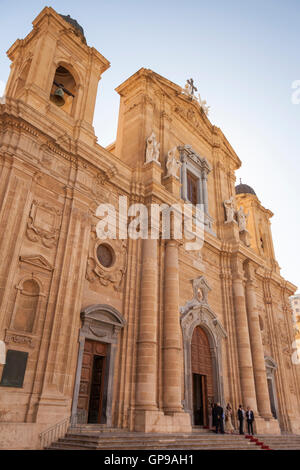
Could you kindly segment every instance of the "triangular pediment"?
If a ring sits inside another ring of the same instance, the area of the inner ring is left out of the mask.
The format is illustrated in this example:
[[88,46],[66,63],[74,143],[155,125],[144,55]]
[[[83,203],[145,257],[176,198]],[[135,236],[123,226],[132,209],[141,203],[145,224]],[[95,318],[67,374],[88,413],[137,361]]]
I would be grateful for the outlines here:
[[21,262],[22,262],[36,266],[40,268],[47,269],[45,270],[51,271],[53,270],[53,266],[41,255],[30,255],[28,256],[20,256],[19,258]]

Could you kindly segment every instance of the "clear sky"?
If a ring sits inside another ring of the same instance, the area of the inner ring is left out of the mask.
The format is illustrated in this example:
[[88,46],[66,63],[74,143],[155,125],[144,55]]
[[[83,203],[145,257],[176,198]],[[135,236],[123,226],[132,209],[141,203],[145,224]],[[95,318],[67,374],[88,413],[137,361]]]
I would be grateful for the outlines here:
[[[300,287],[299,252],[300,219],[299,214],[300,190],[300,104],[292,104],[292,83],[300,78],[300,0],[217,0],[211,1],[145,0],[60,0],[49,3],[58,13],[69,14],[79,22],[84,29],[88,44],[101,52],[111,63],[111,68],[104,74],[100,83],[94,123],[100,144],[105,146],[115,140],[118,114],[119,98],[114,89],[141,67],[149,68],[180,85],[184,85],[187,78],[193,77],[203,100],[206,99],[211,108],[209,117],[212,123],[220,127],[243,162],[242,167],[237,173],[237,177],[254,188],[262,204],[273,211],[272,228],[276,255],[284,277]],[[31,22],[46,5],[44,1],[33,0],[9,2],[0,0],[1,11],[0,22],[0,95],[9,73],[9,62],[5,52],[17,38],[24,38],[31,29]]]

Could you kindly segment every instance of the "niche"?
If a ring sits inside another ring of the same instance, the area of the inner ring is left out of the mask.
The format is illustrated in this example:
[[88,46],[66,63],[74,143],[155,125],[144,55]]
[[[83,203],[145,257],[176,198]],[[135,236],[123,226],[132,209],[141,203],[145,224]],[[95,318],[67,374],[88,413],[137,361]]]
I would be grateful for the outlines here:
[[12,327],[14,330],[31,333],[34,331],[35,321],[39,303],[40,295],[40,288],[37,282],[33,279],[27,279],[22,282],[21,285],[17,287],[17,292],[12,322]]

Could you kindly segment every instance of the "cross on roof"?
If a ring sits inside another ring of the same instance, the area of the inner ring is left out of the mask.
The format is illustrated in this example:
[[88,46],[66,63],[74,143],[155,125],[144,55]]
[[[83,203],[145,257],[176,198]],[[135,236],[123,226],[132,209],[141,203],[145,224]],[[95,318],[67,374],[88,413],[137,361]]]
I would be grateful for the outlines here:
[[197,91],[198,91],[196,87],[194,85],[194,80],[192,78],[189,80],[187,80],[187,83],[190,85],[191,89],[191,94],[194,95],[194,92]]

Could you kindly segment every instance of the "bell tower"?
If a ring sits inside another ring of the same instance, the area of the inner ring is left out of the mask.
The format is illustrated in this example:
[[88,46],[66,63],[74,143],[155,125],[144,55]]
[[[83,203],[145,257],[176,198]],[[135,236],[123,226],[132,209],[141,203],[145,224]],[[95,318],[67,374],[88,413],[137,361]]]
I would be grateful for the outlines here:
[[[87,45],[83,29],[77,22],[69,16],[60,15],[50,7],[45,7],[33,22],[33,30],[22,40],[17,40],[6,53],[12,62],[10,75],[8,81],[5,94],[7,101],[11,98],[28,105],[25,110],[22,106],[22,111],[31,114],[31,118],[40,120],[47,117],[47,121],[55,121],[57,127],[60,134],[62,128],[64,133],[75,139],[80,138],[90,143],[95,140],[94,130],[92,125],[98,85],[102,74],[111,64],[96,49]],[[30,118],[27,113],[26,118]]]
[[270,220],[273,215],[271,211],[262,206],[262,205],[252,187],[241,183],[235,187],[236,195],[237,208],[242,207],[245,213],[248,214],[248,221],[247,228],[251,236],[251,247],[256,251],[258,255],[265,259],[265,261],[271,265],[279,275],[279,267],[275,257],[271,228],[271,224]]

